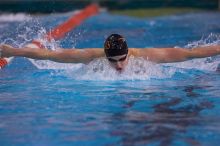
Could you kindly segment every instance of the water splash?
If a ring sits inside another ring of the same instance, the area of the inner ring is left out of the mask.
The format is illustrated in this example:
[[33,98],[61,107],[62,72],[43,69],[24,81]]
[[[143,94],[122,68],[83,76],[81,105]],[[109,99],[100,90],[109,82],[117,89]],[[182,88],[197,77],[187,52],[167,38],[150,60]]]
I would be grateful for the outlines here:
[[[16,26],[13,30],[14,31],[10,31],[7,33],[3,33],[0,37],[1,43],[4,44],[9,44],[14,47],[21,48],[25,46],[26,44],[30,43],[33,39],[34,38],[39,35],[42,34],[42,30],[45,30],[37,19],[33,19],[31,16],[29,19],[24,19],[22,23],[18,23],[14,22]],[[11,27],[7,28],[7,29],[11,30]]]
[[67,70],[66,72],[68,76],[77,80],[148,80],[154,78],[159,79],[168,78],[172,77],[173,73],[175,73],[174,68],[166,68],[159,64],[157,64],[147,61],[142,58],[138,58],[130,57],[128,63],[128,64],[125,69],[122,73],[120,73],[110,66],[109,62],[104,58],[98,59],[92,61],[88,64],[82,66],[76,70]]
[[220,35],[218,34],[210,33],[212,34],[210,34],[207,36],[203,36],[200,40],[191,42],[185,46],[183,47],[188,48],[195,48],[201,46],[205,46],[216,45],[220,45]]
[[30,20],[32,17],[30,15],[22,13],[18,13],[16,14],[1,14],[0,17],[0,22],[17,22],[15,21],[20,22]]
[[[216,71],[218,68],[220,63],[220,59],[219,56],[215,56],[211,57],[203,58],[199,59],[195,59],[187,61],[175,63],[168,63],[163,65],[169,66],[181,68],[188,69],[192,69],[208,71]],[[207,46],[216,45],[220,45],[220,36],[219,34],[215,34],[211,33],[208,37],[203,37],[198,41],[191,42],[185,46],[183,47],[185,48],[192,49],[201,46]]]
[[76,64],[70,63],[72,64],[68,63],[70,64],[64,63],[59,63],[47,60],[38,60],[30,59],[30,60],[34,66],[35,66],[39,69],[48,69],[63,70],[73,70],[78,69],[84,65],[81,64]]

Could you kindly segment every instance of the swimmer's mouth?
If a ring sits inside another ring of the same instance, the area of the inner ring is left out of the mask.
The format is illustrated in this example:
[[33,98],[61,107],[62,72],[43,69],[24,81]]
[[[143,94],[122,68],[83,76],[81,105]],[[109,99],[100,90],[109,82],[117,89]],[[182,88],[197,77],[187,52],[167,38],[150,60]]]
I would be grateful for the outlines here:
[[121,73],[123,70],[122,68],[116,68],[117,71]]

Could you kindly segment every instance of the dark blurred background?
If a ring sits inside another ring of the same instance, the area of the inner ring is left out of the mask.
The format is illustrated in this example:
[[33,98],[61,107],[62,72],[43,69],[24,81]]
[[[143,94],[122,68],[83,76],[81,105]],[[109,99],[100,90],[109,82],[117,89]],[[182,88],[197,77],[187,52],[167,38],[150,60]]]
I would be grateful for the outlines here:
[[40,13],[41,13],[64,12],[82,8],[91,3],[97,3],[102,7],[104,7],[110,10],[117,10],[134,9],[153,8],[174,7],[179,7],[184,8],[182,7],[195,8],[213,10],[219,10],[220,8],[220,0],[0,0],[0,11],[3,12],[19,12]]

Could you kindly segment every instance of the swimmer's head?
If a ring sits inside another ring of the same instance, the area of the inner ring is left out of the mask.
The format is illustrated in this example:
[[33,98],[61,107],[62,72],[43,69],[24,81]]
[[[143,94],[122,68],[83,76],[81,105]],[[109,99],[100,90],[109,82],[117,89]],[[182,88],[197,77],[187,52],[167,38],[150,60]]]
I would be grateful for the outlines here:
[[104,44],[104,49],[106,56],[109,61],[111,65],[112,66],[118,70],[118,71],[122,71],[127,63],[128,47],[126,41],[124,37],[118,34],[111,34],[106,40]]
[[123,55],[128,53],[128,47],[126,41],[124,37],[118,34],[111,34],[106,40],[104,44],[104,48],[106,56],[107,57],[111,57],[116,56]]

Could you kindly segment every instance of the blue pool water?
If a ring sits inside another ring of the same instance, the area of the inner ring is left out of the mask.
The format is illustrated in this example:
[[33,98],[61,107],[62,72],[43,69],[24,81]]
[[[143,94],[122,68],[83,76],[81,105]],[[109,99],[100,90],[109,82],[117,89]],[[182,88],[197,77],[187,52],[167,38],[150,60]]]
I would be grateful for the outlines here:
[[[218,56],[202,59],[197,59],[180,63],[154,64],[139,58],[131,58],[125,72],[119,74],[109,67],[108,62],[104,59],[93,60],[89,65],[77,64],[61,64],[48,61],[39,61],[22,58],[15,58],[9,66],[0,71],[0,146],[7,146],[102,146],[119,146],[173,146],[177,145],[182,146],[218,145],[220,138],[220,118],[219,114],[220,106],[220,75],[218,69],[220,58]],[[205,13],[187,14],[141,19],[114,15],[104,12],[85,21],[82,25],[71,32],[63,39],[52,43],[44,42],[49,48],[54,49],[58,46],[69,48],[102,47],[105,38],[112,33],[119,33],[125,36],[130,47],[180,47],[191,48],[200,45],[220,44],[220,13],[209,12]],[[19,48],[34,38],[39,38],[44,35],[46,31],[67,19],[72,13],[39,16],[29,16],[24,14],[14,15],[9,14],[0,15],[0,37],[1,43],[7,43]]]

